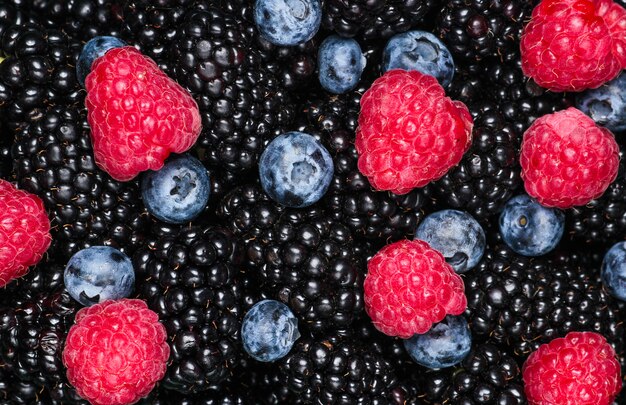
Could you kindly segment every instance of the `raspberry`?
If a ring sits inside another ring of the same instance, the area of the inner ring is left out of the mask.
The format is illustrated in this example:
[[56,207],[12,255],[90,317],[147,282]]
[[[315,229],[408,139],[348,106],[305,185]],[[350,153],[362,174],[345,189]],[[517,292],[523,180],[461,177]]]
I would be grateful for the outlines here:
[[538,349],[529,356],[523,366],[523,376],[527,398],[530,405],[551,405],[566,404],[589,405],[608,405],[612,402],[622,388],[620,365],[615,352],[602,335],[594,332],[570,332],[563,338],[557,338],[546,344],[541,345]]
[[583,205],[602,195],[617,175],[619,162],[619,148],[611,132],[605,128],[597,126],[593,120],[575,108],[571,107],[565,110],[543,116],[535,121],[524,134],[520,153],[521,173],[527,193],[544,206],[566,208]]
[[534,79],[537,84],[553,91],[580,91],[591,88],[596,88],[616,77],[622,69],[626,67],[626,10],[610,0],[543,0],[533,11],[530,23],[524,28],[520,45],[521,49],[522,69],[525,75]]
[[10,183],[4,180],[0,180],[0,287],[3,287],[12,280],[24,276],[28,271],[28,267],[38,262],[51,244],[50,223],[42,202],[39,197],[17,189]]
[[106,54],[95,61],[85,83],[87,91],[86,104],[88,111],[88,122],[91,127],[94,152],[96,163],[116,180],[123,181],[133,179],[140,171],[160,169],[170,153],[181,153],[192,147],[198,137],[201,129],[201,120],[197,104],[187,91],[163,73],[154,62],[132,47],[122,47],[109,50]]
[[464,292],[464,283],[440,253],[421,240],[403,240],[383,247],[368,263],[368,272],[364,284],[364,298],[366,310],[376,328],[388,335],[406,339],[426,332],[431,328],[432,324],[443,320],[446,315],[459,315],[467,308],[467,301]]
[[473,121],[466,106],[462,103],[446,97],[444,91],[435,78],[416,71],[390,70],[375,81],[362,97],[355,144],[359,156],[358,168],[369,180],[373,187],[379,190],[389,190],[397,194],[406,194],[413,188],[422,187],[432,181],[441,178],[451,167],[458,164],[471,142]]
[[69,331],[63,353],[63,362],[67,369],[67,378],[81,396],[95,405],[114,405],[131,404],[146,396],[153,388],[156,382],[164,376],[170,351],[164,326],[158,322],[158,315],[149,309],[144,301],[136,299],[122,299],[117,301],[108,300],[90,307],[84,308],[77,312],[74,325]]

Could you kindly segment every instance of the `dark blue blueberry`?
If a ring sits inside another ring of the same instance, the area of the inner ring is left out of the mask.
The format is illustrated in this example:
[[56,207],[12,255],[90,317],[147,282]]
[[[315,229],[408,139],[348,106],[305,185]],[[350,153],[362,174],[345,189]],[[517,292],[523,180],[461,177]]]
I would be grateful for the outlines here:
[[322,14],[321,5],[319,0],[256,0],[254,11],[254,17],[256,25],[261,35],[273,44],[285,46],[293,46],[310,40],[317,32],[320,26]]
[[425,241],[433,248],[442,253],[446,260],[454,269],[458,273],[466,272],[478,264],[485,250],[486,242],[484,230],[480,225],[469,213],[448,209],[433,213],[426,217],[417,228],[415,238]]
[[558,244],[563,234],[565,217],[564,213],[560,209],[544,207],[527,195],[519,195],[509,200],[504,207],[499,219],[500,232],[505,243],[513,250],[519,254],[526,256],[540,256],[553,250]]
[[123,41],[115,37],[109,36],[99,36],[91,39],[85,44],[77,61],[76,68],[77,77],[81,85],[84,85],[85,79],[91,70],[92,65],[95,60],[105,54],[109,50],[114,48],[126,46],[127,44]]
[[275,361],[287,355],[295,342],[300,336],[297,323],[297,319],[292,312],[289,307],[282,303],[274,300],[264,300],[255,304],[248,312],[243,319],[241,336],[244,349],[250,356],[259,361],[266,362],[270,362]]
[[145,205],[149,212],[162,221],[169,223],[178,224],[190,221],[197,217],[207,205],[210,192],[210,182],[208,172],[199,160],[189,155],[181,155],[169,160],[159,171],[149,171],[144,173],[141,184],[142,196]]
[[613,246],[605,255],[601,267],[601,277],[604,285],[611,295],[622,301],[626,301],[626,242],[619,242]]
[[358,42],[353,39],[339,37],[335,35],[331,35],[324,40],[320,46],[318,53],[318,75],[321,86],[326,90],[332,93],[341,94],[353,89],[358,84],[366,64],[366,59],[362,52]]
[[135,274],[131,261],[125,254],[114,248],[106,246],[94,246],[79,251],[71,257],[66,266],[64,273],[64,282],[67,290],[72,297],[83,305],[88,306],[108,300],[115,300],[129,297],[134,288]]
[[467,320],[462,316],[456,316],[448,315],[444,320],[439,323],[434,325],[429,331],[424,334],[415,335],[409,339],[404,340],[404,347],[412,359],[417,363],[425,367],[433,369],[438,369],[452,366],[461,362],[470,352],[472,339]]
[[383,51],[383,61],[382,68],[383,72],[394,69],[415,70],[428,75],[434,76],[443,87],[447,86],[452,80],[454,73],[454,62],[451,54],[445,45],[435,36],[429,32],[419,31],[409,31],[394,36],[389,40]]
[[278,203],[286,206],[299,208],[308,206],[318,201],[326,192],[331,182],[334,170],[332,158],[324,146],[312,136],[301,132],[289,132],[275,138],[266,148],[262,154],[259,163],[259,168],[261,184],[265,192]]
[[589,116],[598,124],[603,126],[612,131],[617,132],[626,131],[626,71],[623,71],[617,78],[596,89],[588,90],[577,96],[576,100],[577,108]]

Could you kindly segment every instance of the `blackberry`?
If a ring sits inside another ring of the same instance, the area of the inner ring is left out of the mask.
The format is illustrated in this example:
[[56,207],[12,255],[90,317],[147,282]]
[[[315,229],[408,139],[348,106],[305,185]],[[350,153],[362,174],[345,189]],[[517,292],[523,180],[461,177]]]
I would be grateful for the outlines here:
[[468,298],[467,313],[473,337],[477,341],[489,338],[494,342],[511,348],[513,354],[523,359],[542,344],[573,331],[594,331],[603,335],[614,347],[619,356],[623,357],[623,326],[619,314],[618,304],[601,286],[598,258],[579,253],[573,247],[569,250],[573,253],[556,252],[547,257],[531,258],[519,256],[503,245],[487,250],[480,264],[465,279],[466,294]]
[[520,137],[536,118],[564,109],[574,104],[571,94],[563,93],[553,93],[540,87],[532,80],[527,79],[523,74],[521,68],[521,62],[519,59],[507,64],[489,64],[482,73],[489,84],[486,97],[497,103],[506,120],[513,124],[515,131]]
[[49,251],[66,260],[79,250],[92,245],[111,245],[130,255],[139,247],[143,239],[143,232],[148,228],[149,218],[141,202],[138,181],[120,182],[114,180],[95,165],[85,110],[74,106],[53,106],[46,110],[39,119],[33,121],[16,134],[16,141],[13,147],[14,169],[19,187],[38,196],[42,199],[51,219],[53,242]]
[[381,356],[368,350],[368,346],[358,341],[333,335],[316,338],[304,337],[300,339],[285,358],[280,360],[279,364],[289,390],[296,394],[302,404],[385,404],[390,403],[391,392],[397,383],[397,378],[391,365]]
[[69,404],[83,403],[67,381],[61,357],[65,339],[80,305],[72,299],[63,286],[63,266],[54,262],[42,262],[32,269],[28,275],[14,283],[17,287],[9,303],[0,307],[0,361],[4,366],[4,371],[10,375],[12,398],[16,403],[33,404],[37,398],[50,398],[43,403],[53,400]]
[[170,340],[171,354],[166,374],[161,383],[162,387],[184,393],[194,393],[214,388],[234,374],[239,360],[241,316],[241,294],[238,274],[240,253],[236,240],[229,231],[210,226],[195,226],[177,227],[156,224],[147,244],[134,255],[133,263],[137,274],[136,284],[139,297],[147,301],[150,308],[156,312],[166,328]]
[[433,187],[437,197],[443,204],[454,208],[466,210],[478,220],[484,223],[499,212],[505,203],[512,197],[521,184],[520,169],[518,158],[520,140],[515,133],[514,126],[507,121],[494,102],[487,100],[480,100],[470,105],[471,112],[474,118],[474,126],[471,147],[464,155],[460,163],[447,172]]
[[9,131],[14,131],[41,117],[49,104],[72,104],[82,100],[81,90],[76,79],[74,64],[81,47],[79,43],[68,39],[66,35],[60,31],[43,29],[40,25],[30,24],[10,26],[5,32],[2,38],[2,50],[8,55],[0,63],[0,109],[3,113],[3,118]]
[[448,0],[442,7],[437,19],[436,32],[442,39],[455,58],[455,60],[481,61],[487,59],[492,59],[502,62],[509,62],[519,58],[519,42],[523,27],[529,22],[533,8],[538,2],[537,0],[520,2],[512,0]]
[[358,155],[354,146],[355,132],[360,109],[359,104],[361,95],[366,89],[362,86],[352,92],[339,96],[319,95],[303,104],[302,110],[306,115],[305,121],[298,130],[317,135],[333,157],[334,167],[334,176],[328,191],[322,199],[322,203],[328,215],[348,226],[356,237],[364,237],[369,240],[378,239],[388,241],[393,241],[412,236],[430,203],[429,189],[416,189],[405,195],[397,195],[390,192],[380,192],[373,190],[367,178],[361,174],[357,167]]
[[220,204],[219,214],[240,239],[245,241],[247,272],[255,273],[261,289],[267,297],[285,302],[300,320],[299,327],[318,333],[334,328],[347,328],[356,317],[363,313],[363,300],[362,281],[365,270],[365,261],[369,254],[369,246],[355,241],[351,232],[344,224],[334,220],[316,205],[302,209],[286,209],[271,201],[258,185],[248,185],[237,188],[227,195]]
[[566,211],[566,232],[573,241],[577,241],[596,246],[606,251],[615,243],[624,240],[626,233],[626,169],[622,155],[620,151],[621,158],[617,178],[608,188],[602,196],[589,202],[584,206],[571,208]]
[[430,0],[406,0],[368,1],[328,0],[323,5],[323,12],[322,23],[325,28],[345,37],[353,37],[357,36],[366,40],[387,39],[397,33],[404,32],[417,27],[421,22],[426,21],[425,17],[437,2]]
[[422,391],[418,395],[426,404],[437,404],[446,403],[463,405],[482,404],[493,404],[522,405],[527,403],[524,392],[522,376],[519,363],[496,343],[487,341],[483,343],[475,344],[471,351],[461,364],[455,367],[441,370],[426,370],[419,376],[414,376],[422,381],[418,386]]

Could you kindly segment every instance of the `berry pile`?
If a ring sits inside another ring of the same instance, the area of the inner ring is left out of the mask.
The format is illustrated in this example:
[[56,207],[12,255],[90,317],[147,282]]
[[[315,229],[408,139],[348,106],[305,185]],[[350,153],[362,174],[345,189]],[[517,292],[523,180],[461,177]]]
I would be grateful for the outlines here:
[[476,404],[537,405],[626,403],[626,337],[626,164],[626,2],[622,0],[7,0],[0,2],[0,405],[189,405],[370,404],[403,405]]

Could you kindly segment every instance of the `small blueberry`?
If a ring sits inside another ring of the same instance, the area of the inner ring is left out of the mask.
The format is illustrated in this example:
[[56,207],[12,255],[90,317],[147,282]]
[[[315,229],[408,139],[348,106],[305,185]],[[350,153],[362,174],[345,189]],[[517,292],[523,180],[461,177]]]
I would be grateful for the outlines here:
[[358,42],[353,39],[343,38],[336,35],[331,35],[324,40],[320,46],[318,53],[318,75],[321,86],[326,90],[335,94],[341,94],[353,89],[358,83],[366,63],[366,59],[362,52]]
[[320,26],[322,14],[321,4],[319,0],[256,0],[254,11],[254,19],[260,34],[270,42],[276,45],[287,46],[293,46],[310,40],[317,32]]
[[79,57],[76,66],[77,77],[81,85],[84,86],[86,77],[91,70],[92,65],[95,60],[105,54],[108,50],[119,47],[123,47],[127,45],[125,42],[115,37],[109,36],[99,36],[91,39],[85,44]]
[[297,319],[289,307],[282,303],[274,300],[264,300],[255,304],[244,317],[242,324],[242,329],[241,336],[244,348],[247,353],[258,361],[267,362],[273,362],[287,355],[295,342],[300,336],[297,323]]

